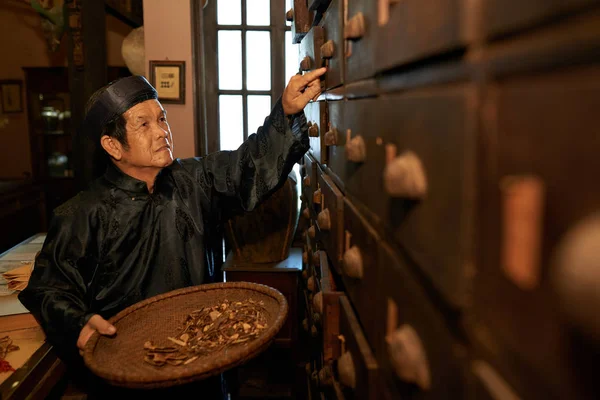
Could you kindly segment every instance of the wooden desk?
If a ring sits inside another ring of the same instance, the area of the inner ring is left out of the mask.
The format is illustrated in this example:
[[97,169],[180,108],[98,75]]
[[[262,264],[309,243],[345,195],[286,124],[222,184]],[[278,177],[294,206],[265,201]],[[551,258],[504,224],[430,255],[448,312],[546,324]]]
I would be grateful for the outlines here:
[[[0,297],[0,338],[9,335],[15,345],[19,346],[19,350],[8,354],[6,360],[15,368],[15,372],[0,373],[0,400],[27,398],[36,399],[44,399],[53,387],[62,377],[65,371],[65,366],[55,355],[50,345],[46,343],[44,333],[31,314],[20,304],[16,293],[6,295],[8,291],[5,280],[0,279],[0,293],[5,294]],[[37,234],[0,255],[0,273],[7,271],[19,266],[24,262],[33,261],[37,252],[41,249],[46,234]]]
[[234,264],[231,253],[222,268],[226,282],[243,281],[263,284],[279,290],[285,297],[288,302],[288,315],[283,327],[274,340],[274,345],[259,356],[246,364],[226,373],[230,398],[235,400],[250,399],[275,398],[298,399],[306,398],[302,391],[305,387],[305,365],[301,348],[299,344],[299,313],[300,280],[302,268],[302,248],[291,248],[289,257],[280,263],[254,264]]
[[298,248],[291,248],[289,257],[285,260],[278,263],[252,264],[234,264],[230,253],[222,268],[226,282],[239,281],[252,282],[266,285],[274,288],[280,291],[284,296],[288,303],[288,316],[281,330],[275,338],[275,343],[283,347],[292,347],[298,341],[298,321],[297,308],[299,292],[299,282],[302,269],[302,249]]

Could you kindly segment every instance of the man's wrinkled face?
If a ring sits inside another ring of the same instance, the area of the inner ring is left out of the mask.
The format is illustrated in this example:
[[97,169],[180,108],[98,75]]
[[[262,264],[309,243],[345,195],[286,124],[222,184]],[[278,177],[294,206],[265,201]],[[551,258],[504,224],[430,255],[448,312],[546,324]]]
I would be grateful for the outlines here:
[[128,148],[123,148],[122,153],[122,161],[135,168],[153,167],[162,168],[170,165],[173,161],[173,143],[172,136],[166,116],[166,112],[157,100],[152,99],[137,104],[129,109],[123,114],[126,122],[126,131]]

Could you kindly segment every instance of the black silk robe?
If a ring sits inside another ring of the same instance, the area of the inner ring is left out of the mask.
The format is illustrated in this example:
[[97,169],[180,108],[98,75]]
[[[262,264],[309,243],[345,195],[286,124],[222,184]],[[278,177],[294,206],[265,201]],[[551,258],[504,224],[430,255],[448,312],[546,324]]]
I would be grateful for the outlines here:
[[213,255],[207,245],[226,211],[234,209],[251,210],[284,182],[294,165],[308,149],[309,143],[304,113],[286,117],[279,100],[261,128],[236,150],[218,152],[202,158],[178,159],[157,176],[153,192],[149,193],[145,183],[124,174],[111,163],[104,176],[93,182],[88,189],[55,210],[42,251],[37,260],[27,288],[18,297],[40,323],[48,338],[64,359],[77,354],[76,341],[82,328],[94,313],[107,319],[128,306],[152,296],[175,289],[210,282]]

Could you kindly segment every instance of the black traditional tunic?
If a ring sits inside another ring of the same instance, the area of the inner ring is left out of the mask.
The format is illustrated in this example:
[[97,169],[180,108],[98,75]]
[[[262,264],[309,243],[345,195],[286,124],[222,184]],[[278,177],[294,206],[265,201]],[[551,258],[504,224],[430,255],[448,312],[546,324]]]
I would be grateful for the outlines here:
[[286,118],[279,100],[262,127],[235,151],[221,151],[202,158],[178,159],[158,174],[152,194],[148,192],[146,183],[125,175],[115,166],[109,167],[105,175],[92,183],[91,187],[55,210],[46,239],[28,285],[18,297],[41,324],[49,340],[63,356],[69,357],[76,352],[76,341],[82,328],[93,314],[99,314],[106,319],[128,306],[146,298],[175,289],[207,282],[212,274],[213,256],[206,245],[223,215],[222,211],[234,208],[250,210],[284,183],[293,166],[308,149],[307,127],[304,113]]

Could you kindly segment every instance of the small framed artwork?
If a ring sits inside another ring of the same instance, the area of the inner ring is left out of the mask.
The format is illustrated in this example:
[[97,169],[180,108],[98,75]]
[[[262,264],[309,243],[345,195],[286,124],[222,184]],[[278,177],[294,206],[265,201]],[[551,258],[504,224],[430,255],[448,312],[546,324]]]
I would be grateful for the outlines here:
[[150,61],[150,83],[157,89],[159,100],[162,103],[181,104],[185,104],[185,61]]
[[5,113],[19,113],[23,111],[22,102],[22,80],[0,80],[1,104],[2,111]]

